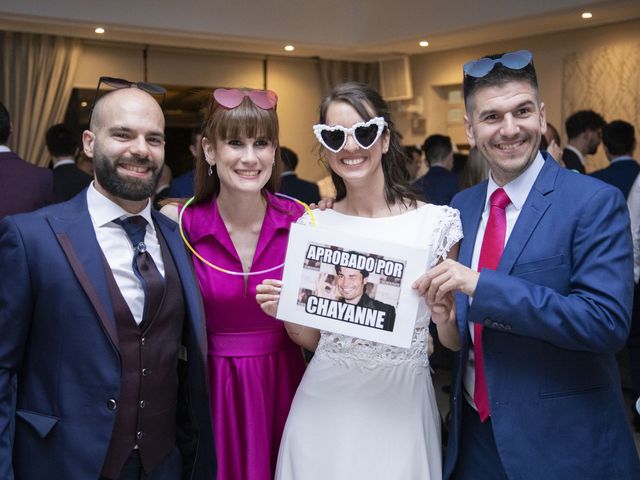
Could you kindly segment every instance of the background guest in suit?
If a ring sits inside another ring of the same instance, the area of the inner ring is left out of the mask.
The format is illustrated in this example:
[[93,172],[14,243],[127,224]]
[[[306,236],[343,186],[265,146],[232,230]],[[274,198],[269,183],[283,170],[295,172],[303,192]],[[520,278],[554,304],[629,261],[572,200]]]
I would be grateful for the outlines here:
[[24,212],[29,212],[53,202],[53,178],[50,170],[38,167],[23,160],[6,145],[12,130],[12,126],[9,113],[4,105],[0,102],[0,219],[8,215]]
[[566,168],[574,170],[580,173],[585,173],[585,169],[586,155],[592,155],[596,153],[602,138],[602,129],[606,123],[602,116],[591,110],[583,110],[575,113],[568,117],[565,123],[565,127],[568,138],[568,143],[563,152],[562,158]]
[[453,148],[450,137],[437,134],[427,137],[423,145],[423,149],[429,168],[428,173],[416,181],[416,186],[423,194],[427,201],[436,205],[449,205],[453,197],[458,192],[458,179],[457,175],[451,172],[453,165]]
[[[195,167],[190,170],[178,176],[171,181],[170,191],[168,196],[174,198],[190,198],[194,195],[195,183]],[[202,136],[202,131],[201,127],[195,127],[191,132],[189,151],[195,163],[201,142]]]
[[620,189],[626,199],[628,198],[631,187],[637,176],[640,171],[640,166],[632,157],[634,151],[636,147],[636,143],[634,126],[622,120],[617,120],[609,123],[603,128],[602,140],[606,156],[611,164],[605,168],[594,172],[590,175]]
[[[124,88],[107,93],[94,106],[90,129],[83,134],[84,152],[95,161],[95,180],[86,193],[33,213],[6,217],[0,224],[0,345],[0,478],[30,480],[46,478],[148,480],[215,479],[215,468],[206,369],[206,341],[201,303],[193,273],[175,224],[151,208],[150,202],[164,158],[164,118],[158,103],[148,94],[136,88]],[[8,382],[12,375],[18,375],[17,409],[9,403]],[[10,440],[7,424],[16,416],[15,442]]]
[[281,154],[281,160],[284,168],[280,176],[280,183],[279,192],[291,196],[308,204],[320,202],[320,193],[317,184],[298,178],[295,172],[298,162],[298,157],[296,153],[290,149],[284,146],[280,148]]
[[92,177],[79,169],[76,165],[75,161],[79,148],[79,143],[75,135],[69,128],[62,124],[58,124],[49,128],[46,134],[46,145],[49,152],[52,157],[53,169],[54,201],[59,202],[65,201],[71,198],[88,186],[92,182]]
[[502,55],[495,55],[465,64],[463,86],[466,106],[465,127],[470,144],[481,150],[490,167],[490,179],[457,195],[451,205],[460,210],[464,233],[458,261],[446,260],[422,277],[420,287],[436,300],[457,291],[456,306],[462,349],[456,359],[452,397],[452,416],[444,470],[445,478],[484,480],[557,478],[618,479],[640,478],[640,464],[625,413],[615,355],[624,343],[629,330],[632,293],[632,259],[628,214],[619,190],[589,177],[568,172],[539,151],[540,138],[546,128],[544,104],[540,100],[531,52],[523,51]]
[[161,202],[169,197],[172,178],[172,172],[169,166],[165,163],[163,166],[161,175],[160,176],[153,197],[153,204],[155,208],[159,209],[161,205]]

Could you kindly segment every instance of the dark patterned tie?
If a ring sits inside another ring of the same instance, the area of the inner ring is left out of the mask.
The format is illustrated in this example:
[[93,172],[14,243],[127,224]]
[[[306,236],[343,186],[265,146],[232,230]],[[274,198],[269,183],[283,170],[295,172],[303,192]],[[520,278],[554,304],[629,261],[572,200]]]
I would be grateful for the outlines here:
[[160,305],[164,291],[165,282],[150,254],[147,251],[144,241],[146,230],[147,220],[143,217],[138,215],[125,218],[124,220],[118,219],[113,221],[124,229],[132,244],[134,249],[134,254],[132,262],[133,271],[140,281],[144,290],[145,298],[143,317],[140,326],[144,325],[151,320],[156,313]]

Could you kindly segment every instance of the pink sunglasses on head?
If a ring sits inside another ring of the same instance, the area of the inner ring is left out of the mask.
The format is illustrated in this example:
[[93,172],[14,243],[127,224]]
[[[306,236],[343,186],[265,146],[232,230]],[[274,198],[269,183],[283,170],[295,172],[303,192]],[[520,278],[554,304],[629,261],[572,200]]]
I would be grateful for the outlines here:
[[236,89],[226,89],[220,88],[213,91],[213,98],[223,107],[229,109],[234,109],[240,105],[245,97],[247,97],[258,107],[264,110],[276,109],[278,98],[276,93],[270,90],[254,90],[248,89],[244,90]]

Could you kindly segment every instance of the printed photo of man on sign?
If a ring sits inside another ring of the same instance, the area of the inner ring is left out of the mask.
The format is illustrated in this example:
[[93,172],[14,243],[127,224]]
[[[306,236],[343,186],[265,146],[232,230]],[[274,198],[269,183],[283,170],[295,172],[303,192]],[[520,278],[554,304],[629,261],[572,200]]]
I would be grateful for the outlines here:
[[357,324],[380,330],[392,332],[395,324],[396,308],[400,294],[400,287],[405,265],[403,261],[391,259],[354,251],[345,251],[340,247],[316,244],[312,243],[308,246],[304,264],[298,297],[298,307],[309,314]]

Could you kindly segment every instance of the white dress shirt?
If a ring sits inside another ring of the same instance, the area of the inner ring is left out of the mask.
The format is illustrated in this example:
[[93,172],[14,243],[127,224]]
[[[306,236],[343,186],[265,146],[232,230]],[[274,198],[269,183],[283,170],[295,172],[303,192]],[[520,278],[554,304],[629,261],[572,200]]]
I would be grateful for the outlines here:
[[630,216],[630,222],[633,245],[634,269],[634,279],[637,284],[640,279],[640,175],[638,175],[631,187],[627,201],[628,208]]
[[[141,283],[134,273],[132,264],[134,251],[132,244],[123,228],[112,220],[134,216],[96,190],[92,181],[87,192],[87,201],[89,213],[91,217],[97,240],[106,258],[118,286],[137,324],[142,323],[145,296]],[[164,276],[164,267],[158,239],[151,215],[150,201],[139,214],[147,220],[146,232],[144,242],[160,273]]]
[[[502,187],[511,201],[505,210],[506,221],[505,246],[508,240],[531,189],[540,172],[544,165],[544,159],[539,152],[529,167],[518,177]],[[484,207],[474,246],[471,268],[477,271],[482,243],[490,211],[490,197],[500,187],[495,183],[490,172],[488,180],[487,193]],[[464,374],[464,393],[468,402],[477,410],[473,400],[475,381],[474,352],[471,346]],[[474,338],[474,323],[470,321],[468,325],[472,342]],[[470,304],[474,301],[470,297]]]

